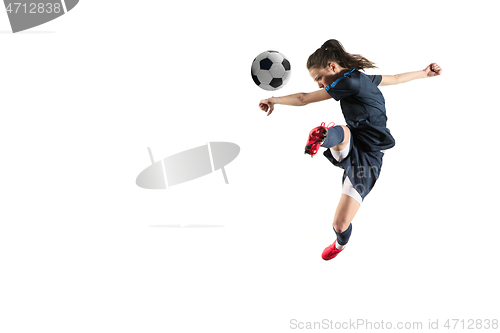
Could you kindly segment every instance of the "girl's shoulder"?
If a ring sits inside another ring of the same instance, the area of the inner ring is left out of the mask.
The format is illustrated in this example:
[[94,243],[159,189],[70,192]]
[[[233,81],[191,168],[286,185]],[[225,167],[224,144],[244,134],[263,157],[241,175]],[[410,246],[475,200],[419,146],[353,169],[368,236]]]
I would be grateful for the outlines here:
[[362,80],[368,83],[372,83],[378,86],[382,80],[382,75],[370,75],[363,72],[357,70],[356,72],[358,73],[360,80]]

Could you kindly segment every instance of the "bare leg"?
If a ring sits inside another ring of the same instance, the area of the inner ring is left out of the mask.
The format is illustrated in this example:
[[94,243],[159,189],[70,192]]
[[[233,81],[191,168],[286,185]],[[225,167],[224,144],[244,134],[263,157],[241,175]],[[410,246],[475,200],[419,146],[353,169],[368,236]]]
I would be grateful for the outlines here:
[[336,241],[331,245],[325,248],[322,254],[322,258],[325,260],[329,260],[335,258],[340,253],[347,242],[348,242],[352,229],[351,223],[360,206],[357,200],[343,193],[342,195],[334,217],[333,226],[337,235]]
[[337,207],[334,218],[333,225],[334,228],[337,233],[341,233],[346,230],[356,214],[360,206],[360,204],[353,198],[345,194],[342,194],[341,198]]

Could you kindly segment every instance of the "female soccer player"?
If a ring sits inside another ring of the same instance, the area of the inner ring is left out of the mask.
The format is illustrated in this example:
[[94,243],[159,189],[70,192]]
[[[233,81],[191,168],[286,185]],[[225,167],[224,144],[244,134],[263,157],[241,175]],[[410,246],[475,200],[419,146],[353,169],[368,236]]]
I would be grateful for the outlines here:
[[387,118],[384,98],[377,86],[393,85],[406,82],[416,79],[436,76],[441,74],[442,70],[436,63],[432,63],[423,70],[394,75],[367,75],[359,71],[368,68],[376,68],[372,62],[358,54],[347,53],[339,41],[332,39],[326,42],[308,58],[307,67],[312,78],[318,85],[320,90],[310,93],[299,93],[281,97],[273,97],[260,101],[259,106],[269,116],[274,110],[274,104],[301,106],[333,98],[340,103],[347,126],[340,125],[327,127],[324,123],[310,131],[304,153],[314,156],[321,147],[327,148],[323,153],[330,162],[344,170],[342,194],[334,216],[333,226],[337,239],[323,251],[322,258],[326,261],[336,257],[345,247],[350,237],[352,229],[352,221],[366,195],[371,191],[379,175],[385,150],[395,146],[395,141],[386,125]]

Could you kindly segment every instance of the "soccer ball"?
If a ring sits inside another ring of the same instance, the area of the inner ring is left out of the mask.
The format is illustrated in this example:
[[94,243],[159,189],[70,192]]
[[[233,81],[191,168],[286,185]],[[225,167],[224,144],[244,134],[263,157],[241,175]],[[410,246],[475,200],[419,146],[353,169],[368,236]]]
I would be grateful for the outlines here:
[[276,51],[267,51],[258,55],[253,61],[251,69],[252,78],[256,85],[265,90],[271,91],[280,89],[287,83],[291,75],[291,68],[290,63],[284,55]]

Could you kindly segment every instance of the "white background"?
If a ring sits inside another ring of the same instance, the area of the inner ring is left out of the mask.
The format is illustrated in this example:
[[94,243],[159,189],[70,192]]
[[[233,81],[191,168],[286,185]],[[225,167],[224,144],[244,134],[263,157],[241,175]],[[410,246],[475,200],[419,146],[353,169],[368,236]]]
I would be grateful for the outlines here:
[[[354,2],[296,1],[83,1],[63,17],[23,33],[11,34],[6,12],[0,13],[1,76],[0,271],[0,332],[290,332],[290,320],[312,322],[326,319],[338,322],[361,319],[377,322],[421,321],[426,329],[429,320],[466,319],[498,319],[499,298],[498,189],[498,80],[495,73],[499,52],[496,1],[358,1]],[[300,108],[279,106],[269,118],[257,106],[262,98],[318,89],[305,68],[307,57],[331,37],[341,41],[349,53],[360,53],[378,65],[367,74],[393,74],[419,70],[436,61],[443,69],[443,76],[382,88],[386,101],[388,125],[398,144],[386,153],[380,179],[355,218],[349,246],[335,260],[323,262],[320,252],[335,239],[331,224],[340,195],[342,171],[318,154],[313,160],[302,154],[308,132],[323,121],[344,124],[339,104],[332,100]],[[221,171],[166,190],[146,190],[135,186],[136,176],[150,164],[148,146],[157,160],[209,141],[229,141],[241,146],[240,156],[226,167],[230,185],[225,185]],[[292,65],[292,78],[282,90],[270,93],[255,86],[249,74],[253,58],[269,48],[286,54]]]

